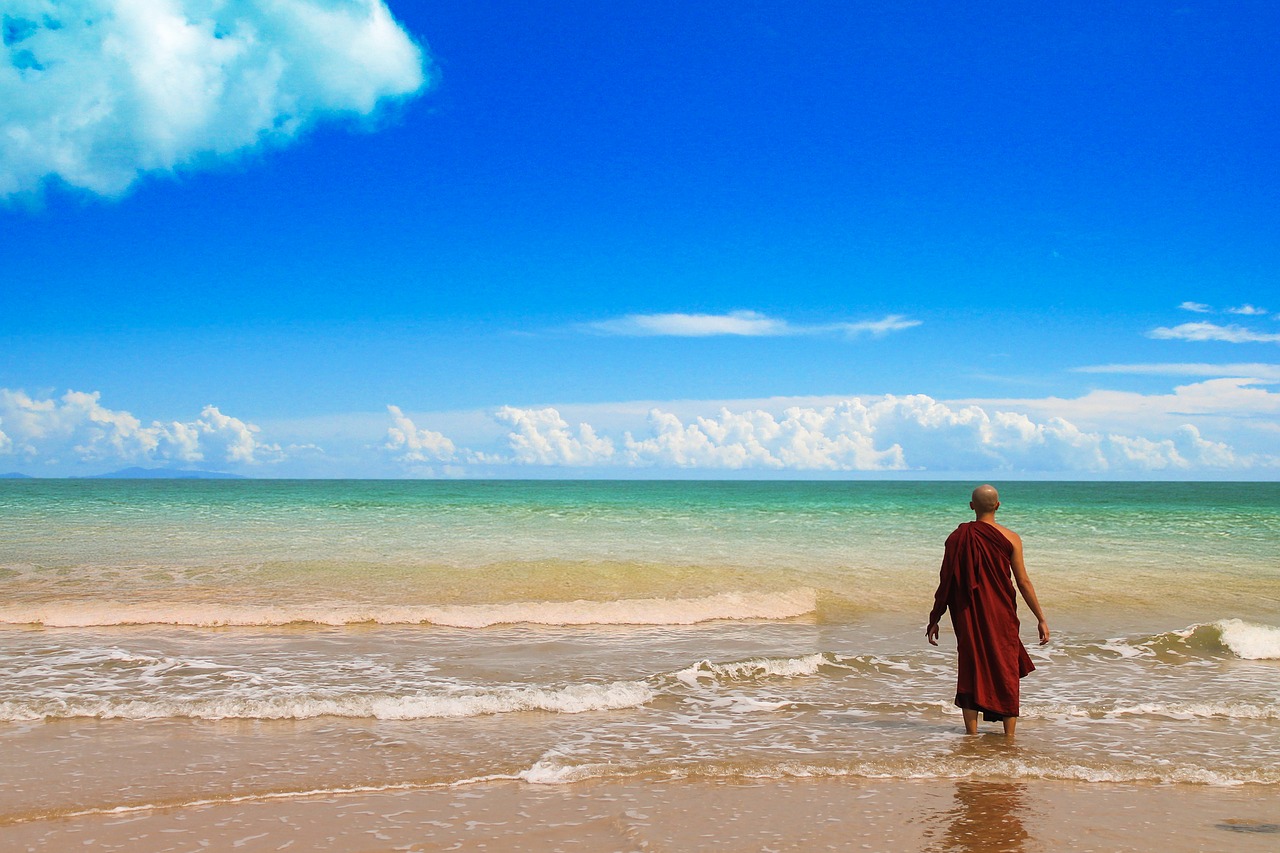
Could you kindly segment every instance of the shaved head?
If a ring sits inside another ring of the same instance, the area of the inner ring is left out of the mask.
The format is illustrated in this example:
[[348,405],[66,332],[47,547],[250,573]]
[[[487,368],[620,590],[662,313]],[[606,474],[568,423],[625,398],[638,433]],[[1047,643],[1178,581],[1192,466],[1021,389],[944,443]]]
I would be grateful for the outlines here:
[[973,490],[971,498],[971,508],[980,513],[984,514],[994,512],[999,505],[999,498],[997,490],[989,484],[979,486]]

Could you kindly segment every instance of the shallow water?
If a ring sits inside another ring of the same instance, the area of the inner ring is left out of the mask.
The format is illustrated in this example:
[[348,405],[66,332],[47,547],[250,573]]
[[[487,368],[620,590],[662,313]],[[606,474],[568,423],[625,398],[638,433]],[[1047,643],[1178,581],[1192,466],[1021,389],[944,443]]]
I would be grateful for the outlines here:
[[1024,535],[1031,572],[1055,633],[1050,646],[1030,648],[1038,670],[1024,681],[1019,739],[1001,749],[978,748],[957,733],[953,647],[925,645],[922,634],[944,538],[966,514],[967,487],[948,483],[380,483],[27,481],[0,484],[5,536],[0,542],[0,740],[8,760],[0,775],[0,821],[62,812],[307,791],[386,790],[500,779],[557,784],[584,779],[700,780],[800,777],[1044,780],[1280,786],[1280,488],[1272,484],[1010,484],[999,519]]

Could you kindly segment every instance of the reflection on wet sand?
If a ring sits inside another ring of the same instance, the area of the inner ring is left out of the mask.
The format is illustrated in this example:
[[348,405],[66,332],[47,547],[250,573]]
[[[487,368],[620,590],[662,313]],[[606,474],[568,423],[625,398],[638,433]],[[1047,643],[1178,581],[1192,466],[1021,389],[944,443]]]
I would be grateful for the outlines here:
[[[1015,853],[1025,850],[1032,837],[1023,822],[1033,816],[1026,784],[1015,782],[982,781],[965,779],[956,781],[952,808],[936,813],[930,822],[934,826],[926,834],[934,840],[929,850],[946,851],[1008,851]],[[980,739],[966,739],[954,755],[982,764],[1017,751],[1016,743],[984,737]]]
[[1027,790],[1025,784],[973,781],[966,780],[957,783],[954,795],[954,806],[938,817],[945,824],[942,837],[932,849],[950,851],[1023,851],[1031,838],[1022,821],[1028,815]]

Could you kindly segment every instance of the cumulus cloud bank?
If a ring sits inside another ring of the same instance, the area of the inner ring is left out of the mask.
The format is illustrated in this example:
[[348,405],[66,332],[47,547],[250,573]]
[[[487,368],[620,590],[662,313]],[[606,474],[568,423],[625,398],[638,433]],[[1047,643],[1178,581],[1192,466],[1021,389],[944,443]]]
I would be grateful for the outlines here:
[[131,463],[162,462],[182,464],[201,462],[242,465],[279,461],[284,455],[279,445],[261,441],[259,427],[223,413],[210,404],[194,420],[144,423],[128,412],[104,407],[97,392],[68,391],[59,398],[35,398],[20,390],[0,389],[0,453],[46,464],[75,463]]
[[[1184,471],[1241,470],[1280,466],[1280,457],[1239,453],[1228,444],[1203,437],[1197,426],[1183,422],[1154,437],[1107,429],[1087,430],[1061,416],[1037,416],[993,406],[938,401],[926,395],[886,396],[870,398],[849,398],[827,405],[794,405],[779,409],[721,406],[713,414],[684,416],[661,407],[652,407],[641,425],[609,435],[587,422],[571,423],[558,409],[502,407],[492,417],[506,429],[504,450],[492,454],[461,453],[470,461],[541,467],[760,472],[917,471],[956,472],[990,471],[1137,474]],[[1244,389],[1239,380],[1216,380],[1253,395],[1247,405],[1271,411],[1280,397],[1260,389]],[[1196,397],[1212,398],[1222,390],[1210,382],[1179,389],[1179,406]]]
[[922,322],[895,314],[877,320],[820,324],[795,324],[757,312],[744,310],[720,314],[660,313],[656,314],[632,314],[617,318],[584,324],[584,330],[600,334],[626,336],[658,336],[691,337],[732,336],[757,337],[788,336],[831,333],[842,333],[852,336],[867,334],[878,336],[915,327]]
[[[337,475],[508,476],[533,468],[611,471],[761,472],[981,472],[1125,475],[1280,470],[1270,437],[1280,410],[1280,396],[1250,379],[1220,378],[1178,387],[1170,394],[1096,391],[1074,400],[940,401],[923,394],[709,404],[690,401],[639,407],[629,404],[574,407],[574,417],[554,407],[503,407],[489,412],[447,416],[455,436],[417,426],[398,406],[388,406],[377,446],[357,431],[340,455],[353,467],[329,472]],[[194,419],[143,421],[126,411],[104,407],[98,394],[71,390],[56,398],[0,388],[0,461],[36,473],[90,473],[131,464],[202,465],[263,474],[294,465],[291,475],[315,476],[316,452],[330,461],[332,454],[311,445],[282,445],[264,439],[259,427],[208,405]],[[1262,439],[1242,451],[1214,435],[1232,421],[1254,425]]]
[[288,142],[316,121],[332,116],[369,117],[383,102],[417,93],[426,83],[423,52],[378,0],[6,0],[0,35],[0,196],[35,190],[50,176],[105,196],[122,194],[142,173],[172,170],[204,158],[224,156],[263,144]]

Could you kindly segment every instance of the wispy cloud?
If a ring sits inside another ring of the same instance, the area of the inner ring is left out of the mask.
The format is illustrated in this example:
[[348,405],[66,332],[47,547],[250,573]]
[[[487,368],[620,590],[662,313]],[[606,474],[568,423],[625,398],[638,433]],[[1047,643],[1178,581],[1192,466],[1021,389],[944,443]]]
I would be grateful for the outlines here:
[[420,91],[426,80],[423,52],[393,18],[384,0],[275,0],[269,3],[211,3],[204,0],[123,3],[118,0],[20,0],[5,5],[0,101],[4,113],[0,144],[0,196],[38,190],[46,178],[56,177],[73,186],[108,196],[121,195],[143,173],[168,171],[269,144],[286,144],[322,118],[371,116],[384,102]]
[[735,311],[725,314],[694,314],[682,313],[632,314],[617,318],[585,324],[584,329],[604,334],[627,336],[657,336],[702,337],[726,335],[756,337],[790,334],[787,323],[753,311]]
[[1178,307],[1183,310],[1198,313],[1211,313],[1212,309],[1209,305],[1202,303],[1190,301],[1183,301]]
[[1247,303],[1239,306],[1226,308],[1227,313],[1251,316],[1263,316],[1270,313],[1265,309]]
[[[851,335],[868,334],[879,336],[892,332],[901,331],[921,325],[921,321],[908,318],[902,315],[893,314],[879,320],[834,324],[831,329],[842,331]],[[828,330],[821,327],[813,327],[817,330]]]
[[719,336],[770,337],[841,333],[851,336],[866,335],[879,336],[919,326],[921,321],[894,314],[875,320],[821,324],[795,324],[757,312],[744,310],[720,314],[662,313],[654,314],[636,314],[584,324],[579,328],[597,334],[624,336],[710,337]]
[[1147,363],[1145,364],[1114,364],[1085,366],[1074,368],[1073,372],[1103,374],[1226,377],[1237,377],[1250,378],[1262,381],[1280,381],[1280,364],[1258,363],[1211,364],[1205,363]]
[[1192,341],[1220,341],[1234,343],[1260,342],[1269,343],[1280,343],[1280,334],[1259,332],[1233,324],[1221,325],[1209,322],[1183,323],[1173,327],[1159,327],[1148,332],[1147,336],[1151,338]]

